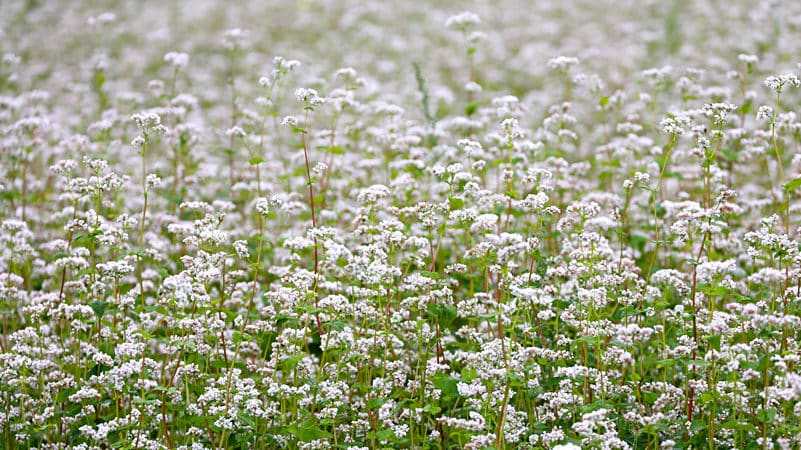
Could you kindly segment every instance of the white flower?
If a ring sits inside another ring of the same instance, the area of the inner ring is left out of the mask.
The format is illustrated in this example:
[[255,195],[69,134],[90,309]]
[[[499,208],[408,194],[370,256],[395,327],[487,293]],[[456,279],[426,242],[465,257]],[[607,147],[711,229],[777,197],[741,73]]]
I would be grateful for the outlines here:
[[663,119],[660,123],[660,127],[664,133],[670,134],[681,135],[685,132],[684,128],[690,124],[690,117],[683,115],[678,115],[674,117],[667,117]]
[[759,57],[757,55],[745,54],[739,54],[738,56],[738,60],[748,65],[755,64],[759,61]]
[[312,170],[312,172],[315,176],[319,176],[323,174],[328,168],[327,164],[323,162],[317,162]]
[[140,149],[144,146],[145,142],[145,139],[141,136],[136,136],[131,142],[131,146],[135,148]]
[[134,268],[126,261],[107,261],[109,262],[97,264],[97,269],[102,275],[118,278],[133,272]]
[[188,64],[189,60],[189,56],[187,53],[177,52],[168,52],[164,57],[164,61],[171,64],[175,69],[184,68]]
[[295,96],[297,100],[306,103],[310,107],[314,107],[319,105],[325,102],[324,98],[318,96],[318,92],[314,89],[298,88],[295,92]]
[[92,16],[87,19],[87,24],[90,26],[98,26],[107,24],[116,21],[116,14],[109,12],[105,12],[96,16]]
[[298,119],[294,116],[287,116],[285,117],[284,117],[281,123],[282,126],[291,127],[296,127],[298,124]]
[[793,74],[779,74],[781,75],[767,77],[764,82],[764,85],[780,94],[785,85],[789,85],[793,87],[797,87],[801,86],[801,82],[797,76]]
[[475,25],[480,24],[480,18],[476,13],[465,11],[452,16],[451,16],[446,20],[445,25],[448,28],[453,28],[464,29],[471,25]]
[[161,118],[158,114],[151,112],[140,112],[132,115],[131,118],[137,125],[140,129],[144,130],[148,130],[152,128],[161,124]]
[[238,126],[234,126],[230,128],[225,132],[226,137],[231,137],[244,138],[246,135],[245,131],[240,127]]
[[384,198],[390,195],[390,189],[383,185],[373,185],[369,187],[364,189],[359,193],[357,197],[357,201],[361,203],[373,203],[380,199]]
[[719,125],[725,122],[730,112],[734,111],[737,107],[735,105],[727,103],[713,103],[704,105],[703,110],[704,114],[708,117],[711,117],[716,125]]
[[284,74],[295,70],[302,64],[296,60],[287,60],[280,56],[275,56],[273,59],[273,63],[275,67],[274,72],[273,71],[274,76],[279,73]]
[[568,444],[562,444],[552,447],[552,450],[582,450],[580,446],[570,443],[566,443]]
[[10,66],[18,64],[21,62],[21,58],[18,56],[12,53],[4,53],[3,56],[2,60],[3,64]]
[[487,34],[483,32],[479,31],[474,31],[469,34],[467,38],[468,42],[472,44],[485,40],[487,38]]
[[643,76],[647,79],[650,84],[654,85],[658,85],[662,84],[668,80],[673,71],[672,66],[665,66],[661,68],[653,68],[642,71]]
[[155,174],[151,174],[153,173],[147,175],[146,180],[146,189],[149,191],[154,188],[158,188],[161,185],[162,181],[160,177]]
[[223,45],[230,50],[234,50],[242,46],[245,41],[247,37],[248,32],[239,28],[229,29],[230,30],[225,31],[223,38]]
[[476,154],[482,152],[482,146],[480,142],[475,141],[468,139],[462,139],[457,142],[457,146],[463,150],[468,157],[471,157]]
[[482,89],[481,85],[473,81],[469,81],[471,82],[466,83],[464,87],[465,91],[471,93],[479,93],[483,90]]
[[356,70],[350,67],[342,68],[337,70],[334,74],[334,78],[342,78],[347,80],[349,79],[351,80],[356,78],[357,74]]
[[770,120],[772,116],[773,110],[774,109],[770,106],[766,105],[763,105],[759,107],[759,108],[756,116],[757,120]]
[[248,246],[246,241],[242,240],[236,240],[233,244],[235,250],[237,254],[241,259],[245,259],[249,258],[250,254]]
[[266,198],[260,197],[255,202],[255,208],[258,213],[265,217],[269,214],[270,210],[269,202]]
[[559,57],[551,58],[546,64],[549,69],[561,71],[567,71],[570,67],[579,65],[580,61],[577,57],[557,56]]

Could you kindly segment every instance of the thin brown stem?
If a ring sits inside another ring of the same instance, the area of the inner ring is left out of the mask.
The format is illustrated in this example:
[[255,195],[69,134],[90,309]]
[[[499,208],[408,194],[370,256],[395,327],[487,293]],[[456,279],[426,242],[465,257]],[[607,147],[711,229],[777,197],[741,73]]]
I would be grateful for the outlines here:
[[[317,225],[316,212],[315,207],[313,181],[311,175],[311,171],[308,147],[306,136],[309,116],[309,110],[307,109],[304,116],[304,130],[301,135],[304,154],[306,172],[312,221],[312,226],[316,231]],[[323,333],[318,308],[318,304],[319,300],[317,291],[319,276],[319,252],[316,234],[313,236],[314,248],[314,274],[315,276],[313,288],[314,293],[315,315],[318,335],[322,336]]]

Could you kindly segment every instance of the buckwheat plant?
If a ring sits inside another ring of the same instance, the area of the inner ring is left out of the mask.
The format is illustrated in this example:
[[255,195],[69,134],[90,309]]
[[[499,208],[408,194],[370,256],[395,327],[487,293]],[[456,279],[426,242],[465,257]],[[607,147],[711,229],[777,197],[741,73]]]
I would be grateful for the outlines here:
[[508,449],[537,450],[800,449],[801,441],[801,128],[797,40],[801,3],[727,2],[531,2],[512,0],[453,2],[274,1],[112,2],[99,11],[97,2],[76,2],[69,9],[54,1],[4,0],[0,8],[0,449],[345,449]]

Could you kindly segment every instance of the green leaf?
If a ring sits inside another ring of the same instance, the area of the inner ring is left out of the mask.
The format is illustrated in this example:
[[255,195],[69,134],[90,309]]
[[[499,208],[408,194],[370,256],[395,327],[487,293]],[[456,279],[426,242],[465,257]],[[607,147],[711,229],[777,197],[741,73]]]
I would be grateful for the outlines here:
[[279,364],[282,368],[288,372],[290,372],[296,368],[302,358],[302,357],[298,355],[294,355],[286,358],[282,360]]
[[233,342],[234,344],[238,344],[243,341],[252,341],[252,336],[248,334],[242,333],[238,331],[234,331],[233,336]]
[[769,368],[770,364],[770,355],[767,354],[763,356],[762,357],[759,362],[758,370],[763,373]]
[[697,433],[701,431],[706,429],[708,425],[706,421],[701,419],[697,419],[692,421],[690,429],[693,433]]
[[319,428],[315,422],[309,420],[300,425],[297,430],[295,434],[298,439],[303,442],[309,442],[329,437],[331,434]]
[[428,313],[434,317],[442,328],[446,328],[456,319],[457,315],[456,307],[452,305],[430,304],[427,308]]
[[789,182],[784,185],[784,191],[790,193],[788,192],[793,192],[800,187],[801,187],[801,177],[796,177],[796,178]]
[[720,351],[721,339],[721,335],[712,335],[707,337],[707,339],[711,348],[717,351]]
[[91,302],[89,306],[91,307],[97,317],[100,318],[102,317],[108,305],[108,302],[102,301],[93,301],[95,302]]
[[751,100],[747,100],[740,108],[740,112],[745,115],[749,114],[752,111],[753,107],[753,101]]
[[460,209],[464,207],[464,200],[460,198],[456,197],[449,197],[449,203],[450,209],[451,211]]
[[96,91],[101,89],[104,84],[106,79],[104,73],[103,69],[95,69],[93,74],[92,81],[92,86]]
[[338,331],[343,331],[345,327],[345,325],[342,321],[338,320],[334,320],[336,321],[327,322],[325,325],[326,328]]
[[468,104],[465,108],[465,115],[469,117],[470,116],[474,114],[477,110],[478,108],[478,104],[477,102],[473,102]]
[[209,365],[214,368],[218,369],[227,368],[228,364],[223,360],[212,360]]
[[390,429],[385,429],[377,432],[376,436],[379,441],[385,441],[393,439],[395,436],[394,431]]
[[777,413],[776,408],[770,408],[766,410],[762,408],[759,408],[757,415],[758,420],[762,423],[769,423],[773,421]]
[[630,234],[628,237],[628,241],[630,245],[639,250],[642,251],[646,243],[648,242],[648,238],[644,236],[636,234]]
[[461,371],[461,380],[466,383],[468,383],[474,379],[478,377],[478,372],[474,369],[463,368]]
[[458,380],[454,378],[442,375],[432,377],[432,382],[436,388],[440,389],[445,396],[458,396],[458,390],[457,388]]
[[438,273],[429,271],[421,271],[418,273],[422,276],[429,278],[436,279],[440,279],[441,277],[442,276]]
[[252,165],[257,165],[265,161],[260,157],[254,157],[249,160],[249,164]]
[[729,288],[723,286],[717,285],[702,284],[698,286],[698,291],[707,295],[712,296],[721,296],[726,294],[729,292]]
[[608,96],[602,96],[599,101],[599,105],[600,107],[605,108],[608,104],[610,100],[610,97]]
[[730,148],[725,148],[727,149],[723,149],[722,154],[723,156],[727,161],[736,162],[738,161],[738,153]]
[[325,148],[324,146],[324,151],[328,153],[338,155],[342,155],[346,153],[344,149],[340,146],[326,146]]

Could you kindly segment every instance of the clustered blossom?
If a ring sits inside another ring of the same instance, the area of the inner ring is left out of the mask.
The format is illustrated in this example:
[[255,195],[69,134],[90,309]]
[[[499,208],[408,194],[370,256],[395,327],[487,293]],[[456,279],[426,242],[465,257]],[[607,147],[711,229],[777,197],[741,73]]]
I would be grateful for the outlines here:
[[565,71],[566,70],[573,66],[577,66],[580,62],[578,58],[575,57],[560,56],[552,58],[547,61],[547,67],[553,70]]
[[155,127],[161,125],[161,117],[157,113],[151,112],[140,112],[132,115],[131,118],[136,124],[140,130],[147,130]]
[[480,17],[476,13],[465,11],[449,17],[445,22],[445,26],[449,28],[459,28],[463,29],[469,26],[473,25],[477,25],[481,23]]
[[781,75],[771,76],[767,77],[764,82],[764,85],[780,94],[785,86],[796,87],[801,86],[801,82],[798,77],[794,74],[779,74]]
[[759,108],[756,115],[757,120],[768,120],[772,118],[773,110],[773,108],[767,105],[763,105],[759,107]]
[[319,97],[317,91],[313,89],[299,88],[295,91],[295,96],[297,100],[306,104],[311,107],[315,107],[320,105],[325,102],[324,98]]
[[685,127],[689,126],[692,120],[687,116],[683,115],[679,115],[674,117],[667,117],[663,119],[660,123],[660,127],[663,132],[668,134],[679,135],[684,134],[686,130]]
[[164,57],[164,61],[171,64],[174,68],[179,69],[185,68],[189,62],[189,56],[187,53],[177,52],[167,52]]

